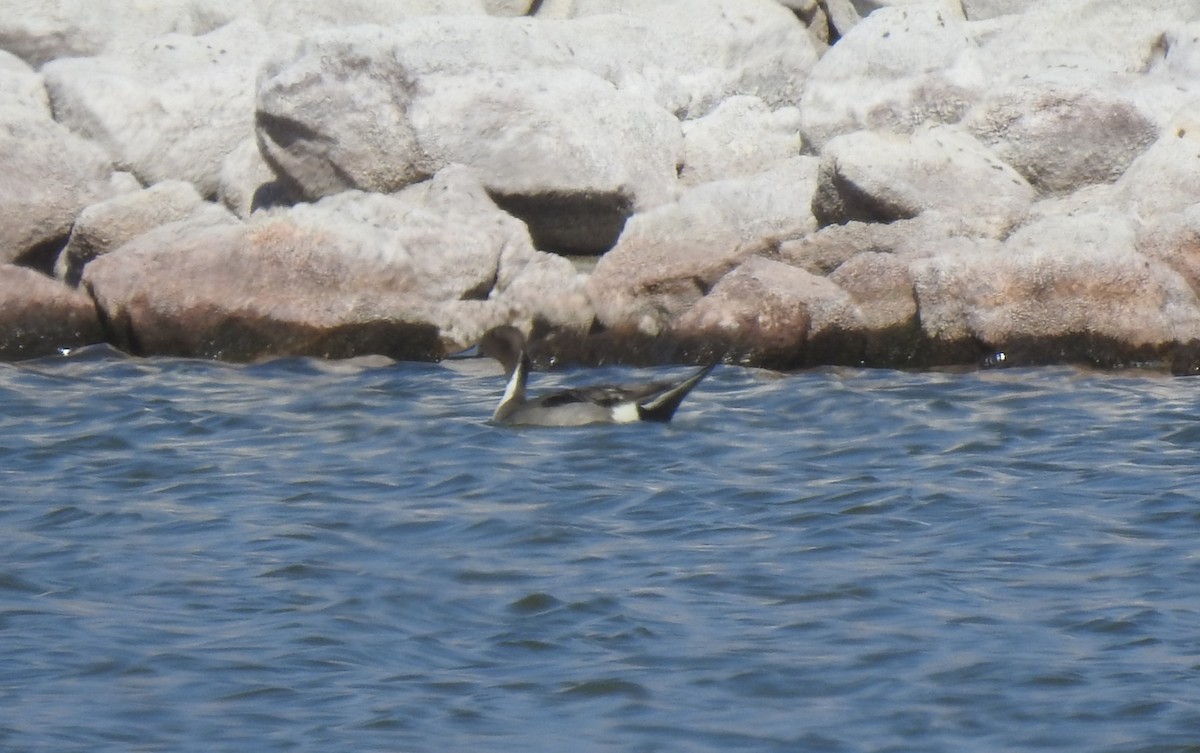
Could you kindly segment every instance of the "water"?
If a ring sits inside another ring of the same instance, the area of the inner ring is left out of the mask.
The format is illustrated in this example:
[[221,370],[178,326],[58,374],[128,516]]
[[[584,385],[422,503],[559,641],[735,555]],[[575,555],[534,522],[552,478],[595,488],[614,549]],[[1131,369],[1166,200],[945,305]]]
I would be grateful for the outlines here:
[[[411,751],[925,751],[1200,751],[1200,494],[1196,487],[1200,382],[1148,374],[1045,369],[952,374],[822,369],[785,377],[722,366],[692,395],[671,425],[545,430],[505,430],[485,423],[502,386],[497,375],[437,365],[286,360],[253,366],[122,358],[102,352],[0,368],[0,749],[7,751]],[[538,375],[539,385],[684,373],[613,368]]]

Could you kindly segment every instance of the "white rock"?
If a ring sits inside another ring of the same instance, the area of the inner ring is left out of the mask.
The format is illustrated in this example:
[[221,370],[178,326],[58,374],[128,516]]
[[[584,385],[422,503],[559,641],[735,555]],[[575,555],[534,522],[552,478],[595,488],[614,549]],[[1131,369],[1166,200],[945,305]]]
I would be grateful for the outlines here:
[[859,220],[885,222],[915,217],[931,210],[962,217],[974,234],[1000,238],[1025,214],[1037,192],[1014,170],[968,134],[952,126],[933,126],[909,135],[879,133],[864,131],[836,138],[823,151],[820,183],[813,209],[822,224]]
[[680,180],[686,187],[705,182],[754,174],[800,153],[801,145],[799,126],[800,114],[797,107],[784,107],[772,112],[758,97],[742,95],[726,99],[708,116],[682,123],[683,153]]
[[961,13],[952,12],[939,3],[884,8],[865,18],[823,56],[807,80],[800,104],[804,142],[819,151],[832,137],[866,128],[906,133],[928,123],[953,123],[960,120],[984,92],[988,83],[976,59],[976,44]]
[[0,50],[0,108],[12,107],[26,110],[33,114],[40,114],[50,118],[49,102],[41,76],[22,60],[7,52]]
[[67,236],[78,212],[87,205],[114,195],[120,189],[112,182],[113,166],[102,149],[51,120],[37,108],[0,107],[0,263],[20,262],[48,272],[53,266],[58,249]]
[[57,119],[105,148],[119,168],[133,172],[145,185],[172,179],[189,180],[204,197],[217,196],[222,161],[237,145],[254,133],[254,74],[279,39],[254,22],[235,22],[203,36],[169,35],[147,43],[130,54],[60,60],[47,64],[43,70]]
[[0,0],[0,46],[37,66],[58,58],[83,57],[130,51],[148,41],[167,34],[200,35],[210,32],[240,17],[254,14],[254,8],[241,0],[156,0],[152,2],[97,2],[93,0]]
[[404,0],[400,3],[393,0],[258,0],[258,18],[266,27],[299,35],[306,35],[321,29],[339,28],[365,24],[384,25],[400,24],[417,17],[435,15],[482,15],[488,12],[483,0]]

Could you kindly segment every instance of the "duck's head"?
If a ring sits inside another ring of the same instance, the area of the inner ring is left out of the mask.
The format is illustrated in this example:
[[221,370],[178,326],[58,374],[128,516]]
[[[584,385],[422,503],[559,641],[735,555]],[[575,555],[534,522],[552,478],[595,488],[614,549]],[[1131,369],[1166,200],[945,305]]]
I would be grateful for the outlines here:
[[523,333],[515,327],[508,325],[504,325],[489,330],[480,340],[478,344],[479,352],[500,362],[507,374],[511,375],[525,356],[526,339]]

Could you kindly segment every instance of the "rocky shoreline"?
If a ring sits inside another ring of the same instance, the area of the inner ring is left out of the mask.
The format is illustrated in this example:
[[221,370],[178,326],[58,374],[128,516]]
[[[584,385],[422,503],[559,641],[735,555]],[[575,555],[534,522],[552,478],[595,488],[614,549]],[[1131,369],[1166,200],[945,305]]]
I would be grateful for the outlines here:
[[36,8],[18,0],[0,1],[0,359],[17,361],[105,341],[128,353],[247,361],[294,355],[437,360],[504,322],[534,332],[533,352],[547,363],[727,361],[784,369],[833,364],[912,368],[1066,363],[1163,368],[1185,375],[1200,368],[1200,6],[1193,0],[1132,4],[1119,0],[455,0],[171,0],[146,8],[71,0]]

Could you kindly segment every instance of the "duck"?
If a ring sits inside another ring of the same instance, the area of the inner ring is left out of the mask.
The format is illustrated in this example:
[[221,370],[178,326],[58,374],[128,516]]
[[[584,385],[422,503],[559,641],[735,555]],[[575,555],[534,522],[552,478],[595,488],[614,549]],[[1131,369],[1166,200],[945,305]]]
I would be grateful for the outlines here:
[[512,325],[503,325],[488,331],[478,343],[479,353],[497,359],[505,371],[506,385],[504,393],[491,419],[495,423],[505,425],[566,427],[593,424],[611,424],[645,422],[670,422],[683,399],[717,366],[715,362],[705,366],[681,381],[660,381],[628,386],[598,385],[568,389],[539,396],[531,399],[526,396],[526,384],[531,367],[524,334]]

